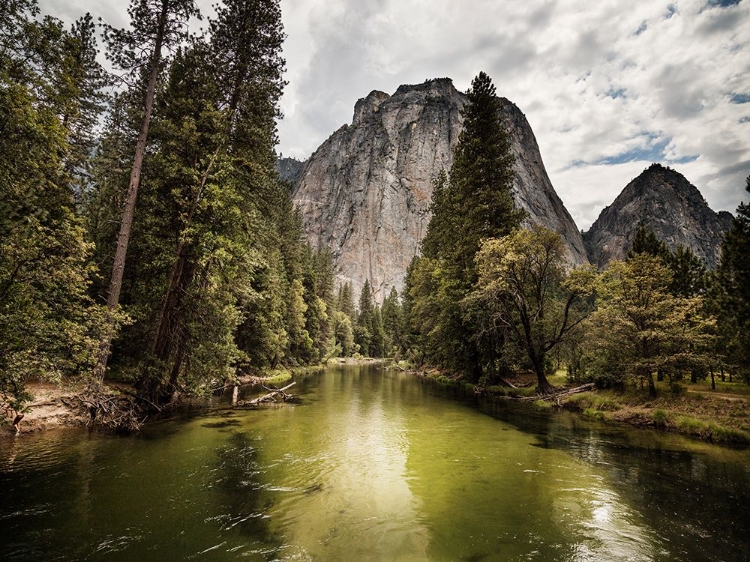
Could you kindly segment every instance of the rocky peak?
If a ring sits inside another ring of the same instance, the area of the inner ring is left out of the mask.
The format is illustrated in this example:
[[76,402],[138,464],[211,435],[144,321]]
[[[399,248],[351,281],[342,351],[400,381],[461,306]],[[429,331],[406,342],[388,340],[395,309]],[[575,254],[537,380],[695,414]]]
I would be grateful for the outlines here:
[[[381,303],[392,287],[401,290],[406,269],[413,256],[417,254],[428,223],[433,180],[441,170],[449,171],[463,122],[461,113],[467,97],[456,90],[450,79],[441,78],[414,85],[401,85],[392,96],[375,90],[357,102],[351,126],[343,126],[324,142],[309,159],[297,182],[293,197],[300,210],[306,232],[313,246],[327,245],[333,251],[339,282],[351,281],[355,292],[369,279],[376,300]],[[530,213],[530,222],[542,224],[561,233],[566,243],[569,259],[574,265],[588,261],[580,233],[553,188],[544,168],[536,141],[524,114],[510,101],[501,98],[501,117],[509,131],[516,160],[516,202]]]
[[399,96],[405,96],[412,92],[426,95],[452,97],[458,93],[453,84],[452,78],[443,78],[429,79],[420,84],[408,85],[403,85],[399,86],[394,95]]
[[374,90],[364,98],[361,98],[356,102],[353,117],[352,126],[356,126],[365,121],[373,115],[378,112],[380,107],[383,102],[391,97],[385,92]]
[[624,259],[639,225],[642,224],[651,230],[673,250],[679,245],[689,248],[711,268],[715,268],[719,258],[721,242],[724,234],[731,225],[732,215],[726,211],[718,214],[711,210],[699,190],[681,174],[670,168],[654,163],[627,185],[611,205],[605,208],[584,237],[590,261],[601,268],[611,259]]

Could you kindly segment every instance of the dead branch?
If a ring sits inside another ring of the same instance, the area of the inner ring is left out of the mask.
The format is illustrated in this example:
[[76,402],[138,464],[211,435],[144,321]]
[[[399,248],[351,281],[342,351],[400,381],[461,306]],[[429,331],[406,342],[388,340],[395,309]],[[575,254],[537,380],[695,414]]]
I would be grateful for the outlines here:
[[595,384],[593,383],[588,383],[571,389],[567,389],[548,395],[537,395],[529,397],[519,397],[518,400],[525,401],[534,401],[538,400],[551,401],[553,400],[559,404],[561,399],[571,395],[588,391],[594,388]]
[[89,414],[87,425],[92,426],[98,425],[117,432],[131,433],[139,430],[146,418],[139,419],[141,411],[136,402],[137,397],[133,394],[125,394],[114,392],[100,384],[91,384],[75,398],[80,408]]
[[254,407],[266,402],[276,402],[276,398],[280,396],[283,402],[293,399],[293,395],[285,393],[287,390],[296,384],[296,382],[292,382],[292,383],[280,389],[263,386],[264,389],[268,391],[268,393],[262,396],[246,401],[240,401],[234,406],[235,408]]

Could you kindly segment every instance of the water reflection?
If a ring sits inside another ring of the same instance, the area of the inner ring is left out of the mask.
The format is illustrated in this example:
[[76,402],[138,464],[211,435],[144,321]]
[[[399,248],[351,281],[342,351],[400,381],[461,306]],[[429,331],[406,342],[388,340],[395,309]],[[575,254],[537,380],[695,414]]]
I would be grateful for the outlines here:
[[280,429],[276,439],[264,449],[264,457],[272,464],[278,485],[284,487],[272,523],[285,536],[286,542],[302,546],[306,556],[316,560],[426,560],[426,532],[417,521],[418,510],[405,478],[406,452],[407,443],[404,438],[404,416],[393,385],[387,378],[368,376],[363,369],[346,369],[316,380],[316,384],[305,389],[305,405],[298,410],[315,409],[304,413],[311,423],[295,423]]
[[0,441],[0,485],[3,491],[0,544],[3,560],[320,560],[485,561],[518,560],[747,560],[750,496],[749,453],[710,448],[684,448],[673,437],[613,429],[571,417],[490,403],[475,404],[472,396],[445,399],[449,390],[367,366],[337,368],[298,382],[299,404],[249,411],[222,411],[151,425],[141,437],[123,439],[89,435],[84,432],[53,432],[21,441]]
[[750,526],[750,490],[747,486],[750,466],[748,451],[733,450],[690,441],[678,436],[627,427],[614,427],[588,421],[564,412],[523,415],[512,405],[495,402],[482,404],[482,409],[497,418],[505,420],[521,430],[538,436],[538,446],[563,451],[597,468],[611,487],[618,492],[624,503],[641,516],[646,526],[669,541],[669,556],[664,549],[658,557],[692,560],[750,560],[750,539],[746,531]]
[[[245,433],[235,433],[230,436],[227,445],[218,450],[218,458],[217,473],[214,484],[221,493],[221,501],[217,507],[218,515],[211,516],[206,520],[218,522],[223,532],[236,527],[243,534],[270,546],[278,547],[279,542],[271,533],[268,524],[267,513],[273,504],[272,498],[262,493],[263,485],[260,477],[263,472],[257,460],[257,451]],[[203,425],[205,427],[227,427],[223,422]]]

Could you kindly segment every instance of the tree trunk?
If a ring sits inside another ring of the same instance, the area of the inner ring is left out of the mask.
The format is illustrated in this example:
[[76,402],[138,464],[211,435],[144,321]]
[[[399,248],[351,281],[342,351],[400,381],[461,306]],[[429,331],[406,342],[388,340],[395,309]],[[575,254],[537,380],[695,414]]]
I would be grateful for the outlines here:
[[715,390],[716,389],[715,380],[715,376],[713,366],[710,370],[711,382],[711,386],[712,390]]
[[648,373],[647,378],[649,389],[649,397],[653,399],[654,398],[656,398],[657,394],[654,379],[652,373]]
[[544,359],[539,357],[533,357],[532,362],[536,376],[538,381],[538,385],[536,389],[536,393],[542,395],[547,395],[555,393],[555,388],[550,384],[544,372]]
[[174,265],[167,290],[164,297],[151,346],[151,354],[158,360],[167,362],[170,358],[174,333],[180,321],[179,314],[183,296],[191,284],[196,268],[194,261],[189,259],[185,245],[181,245],[181,253]]
[[168,0],[163,0],[151,61],[151,65],[144,104],[144,113],[135,151],[134,159],[118,237],[107,301],[108,315],[107,321],[108,327],[100,345],[98,362],[94,370],[94,375],[100,382],[104,380],[115,324],[114,312],[119,303],[126,256],[140,181],[142,166],[144,158],[161,59],[161,52],[168,15]]

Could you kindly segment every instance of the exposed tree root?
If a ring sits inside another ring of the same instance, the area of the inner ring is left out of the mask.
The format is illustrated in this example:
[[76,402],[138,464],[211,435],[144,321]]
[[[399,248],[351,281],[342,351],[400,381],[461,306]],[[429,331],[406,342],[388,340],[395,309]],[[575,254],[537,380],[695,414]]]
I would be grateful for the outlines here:
[[[134,395],[112,390],[100,384],[91,384],[82,392],[74,398],[80,403],[80,408],[86,411],[88,415],[88,426],[100,426],[121,433],[132,433],[140,430],[147,416],[145,409],[139,406],[138,400],[143,399]],[[159,410],[158,406],[150,405]]]

